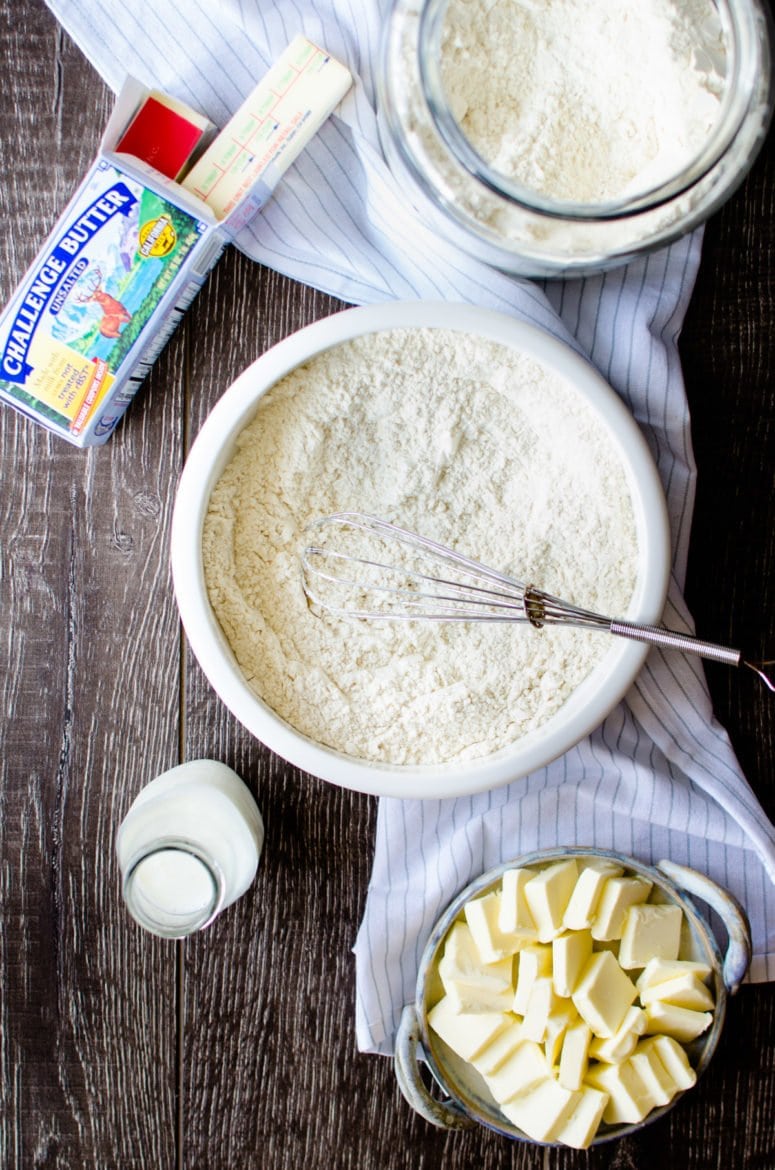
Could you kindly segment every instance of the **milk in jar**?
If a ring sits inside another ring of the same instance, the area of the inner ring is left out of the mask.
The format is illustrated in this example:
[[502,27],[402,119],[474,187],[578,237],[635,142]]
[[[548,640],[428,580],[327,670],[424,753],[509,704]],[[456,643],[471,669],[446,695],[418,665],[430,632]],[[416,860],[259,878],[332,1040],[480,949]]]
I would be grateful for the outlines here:
[[180,938],[207,927],[221,911],[243,894],[255,877],[264,837],[263,819],[249,789],[233,770],[218,761],[200,759],[174,767],[149,783],[135,799],[119,829],[116,845],[123,883],[122,890],[129,912],[144,929],[165,938]]

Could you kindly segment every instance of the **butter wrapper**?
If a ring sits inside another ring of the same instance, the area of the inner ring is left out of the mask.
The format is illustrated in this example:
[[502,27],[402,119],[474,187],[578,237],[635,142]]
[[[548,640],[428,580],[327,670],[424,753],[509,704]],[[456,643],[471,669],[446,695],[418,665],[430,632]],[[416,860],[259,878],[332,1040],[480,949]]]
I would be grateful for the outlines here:
[[97,161],[44,247],[0,324],[0,394],[6,401],[77,445],[86,446],[106,441],[227,241],[214,235],[210,223],[193,215],[106,160]]
[[[156,359],[227,244],[266,201],[271,174],[256,166],[249,143],[241,147],[239,181],[233,166],[227,177],[231,196],[224,205],[222,194],[228,183],[219,184],[220,198],[208,201],[206,192],[185,187],[185,174],[172,180],[134,156],[117,152],[116,146],[150,92],[130,77],[118,97],[96,159],[0,318],[0,399],[78,447],[103,444],[115,428]],[[279,142],[279,148],[292,137],[297,154],[333,108],[345,90],[339,73],[336,88],[305,85],[305,96],[314,108],[304,120],[309,132],[299,135],[298,125]],[[296,39],[281,59],[304,57],[320,70],[325,62],[348,75],[344,68],[302,38]],[[282,94],[277,94],[274,112],[263,87],[261,105],[269,124],[269,139],[275,136]],[[226,131],[210,145],[206,168],[223,160]],[[270,75],[279,78],[276,65]]]

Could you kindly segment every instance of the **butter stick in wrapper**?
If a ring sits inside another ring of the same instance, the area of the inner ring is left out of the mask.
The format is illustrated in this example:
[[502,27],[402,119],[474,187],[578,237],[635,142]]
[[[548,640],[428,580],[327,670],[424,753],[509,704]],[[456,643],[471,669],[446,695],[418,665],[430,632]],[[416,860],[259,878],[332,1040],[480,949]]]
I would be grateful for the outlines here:
[[340,102],[352,84],[352,76],[343,65],[302,36],[297,36],[183,180],[182,185],[206,203],[220,221],[239,204],[249,202],[251,216],[268,199],[277,182]]
[[348,70],[303,37],[298,36],[183,181],[179,177],[192,148],[203,147],[214,129],[203,115],[129,77],[121,88],[97,157],[7,306],[0,314],[0,399],[81,448],[103,443],[114,430],[145,377],[224,248],[266,203],[278,180],[353,84]]

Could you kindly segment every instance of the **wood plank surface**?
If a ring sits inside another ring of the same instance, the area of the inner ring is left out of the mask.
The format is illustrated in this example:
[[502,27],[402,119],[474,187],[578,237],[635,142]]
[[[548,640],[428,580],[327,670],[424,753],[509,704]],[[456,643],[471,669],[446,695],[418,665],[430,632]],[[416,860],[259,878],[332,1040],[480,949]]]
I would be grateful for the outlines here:
[[[179,755],[179,631],[167,572],[169,515],[179,466],[183,386],[172,351],[150,378],[148,408],[108,454],[80,452],[9,410],[0,412],[2,538],[3,734],[0,828],[2,835],[2,1120],[0,1166],[11,1168],[174,1166],[177,962],[174,950],[130,927],[121,902],[113,853],[116,827],[136,789]],[[3,139],[2,299],[4,304],[92,159],[112,101],[42,4],[2,5]],[[165,646],[169,656],[148,669],[149,646]]]
[[[662,1121],[632,1138],[583,1154],[509,1143],[484,1130],[450,1134],[432,1129],[403,1103],[389,1061],[355,1052],[353,945],[370,874],[376,802],[301,774],[254,741],[217,700],[181,636],[167,565],[170,516],[177,479],[190,441],[227,385],[266,348],[301,325],[338,309],[337,301],[269,272],[229,249],[156,366],[116,436],[102,450],[80,453],[4,407],[0,409],[3,712],[0,793],[0,1165],[8,1170],[106,1168],[157,1170],[500,1170],[504,1168],[775,1170],[775,987],[745,987],[732,1003],[720,1048],[701,1084]],[[773,611],[775,163],[772,135],[748,181],[707,228],[702,270],[681,342],[699,471],[698,497],[687,596],[704,637],[774,651]],[[215,757],[235,767],[256,795],[266,822],[266,845],[255,885],[210,928],[183,944],[162,944],[130,923],[121,901],[114,855],[115,829],[133,797],[148,780],[180,759]],[[5,302],[94,153],[112,98],[39,0],[0,0],[2,157],[20,156],[2,182],[0,295]],[[708,667],[715,708],[764,807],[775,817],[773,703],[751,675]]]

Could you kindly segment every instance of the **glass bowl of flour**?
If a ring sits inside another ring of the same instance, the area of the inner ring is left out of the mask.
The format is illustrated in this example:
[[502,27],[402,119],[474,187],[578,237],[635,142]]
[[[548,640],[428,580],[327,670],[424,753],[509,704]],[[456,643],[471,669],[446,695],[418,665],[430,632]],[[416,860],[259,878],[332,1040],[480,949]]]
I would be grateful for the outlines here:
[[630,687],[648,651],[638,643],[569,628],[534,629],[524,624],[372,622],[312,612],[303,593],[299,561],[311,522],[338,511],[364,511],[405,526],[571,601],[613,616],[654,623],[661,618],[669,572],[669,529],[661,483],[645,440],[621,400],[582,357],[547,333],[505,315],[464,305],[411,302],[348,309],[288,337],[246,370],[216,405],[193,446],[179,484],[173,520],[171,558],[176,596],[190,645],[215,691],[249,731],[284,758],[324,780],[373,794],[439,798],[495,788],[548,763],[593,730]]
[[385,157],[424,222],[461,249],[502,270],[532,276],[571,276],[607,269],[665,244],[699,225],[728,198],[747,172],[765,137],[772,111],[771,19],[767,5],[757,0],[566,0],[395,0],[385,31],[378,77],[379,126]]

